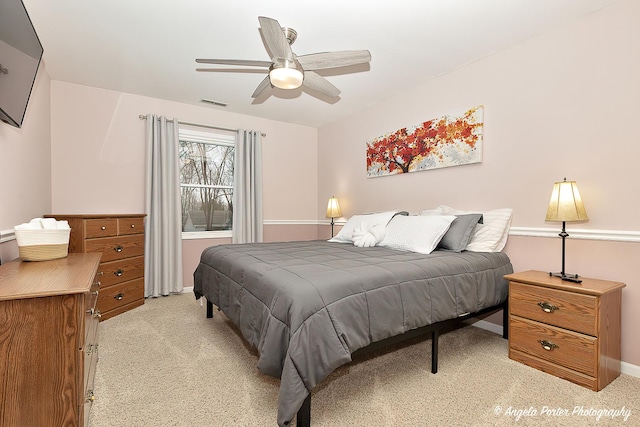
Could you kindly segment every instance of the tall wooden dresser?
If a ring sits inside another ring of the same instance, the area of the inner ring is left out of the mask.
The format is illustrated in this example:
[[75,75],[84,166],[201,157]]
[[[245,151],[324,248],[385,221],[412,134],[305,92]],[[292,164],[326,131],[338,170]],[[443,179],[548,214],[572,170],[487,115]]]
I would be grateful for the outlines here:
[[64,258],[50,261],[34,262],[12,261],[0,266],[0,425],[4,427],[41,426],[87,426],[91,407],[94,397],[92,389],[98,355],[98,313],[95,308],[99,290],[96,274],[100,260],[100,254],[71,254]]
[[144,304],[144,214],[108,215],[60,215],[56,214],[46,216],[68,221],[71,228],[69,247],[69,252],[88,253],[93,252],[102,254],[101,262],[98,273],[101,284],[101,290],[98,302],[98,309],[102,314],[101,320],[105,320],[136,307]]

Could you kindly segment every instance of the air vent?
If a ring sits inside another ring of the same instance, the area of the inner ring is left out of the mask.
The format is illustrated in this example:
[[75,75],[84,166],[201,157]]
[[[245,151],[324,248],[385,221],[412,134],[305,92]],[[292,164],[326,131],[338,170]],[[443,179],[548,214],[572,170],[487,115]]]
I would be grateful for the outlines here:
[[201,99],[200,101],[204,103],[206,103],[218,106],[225,107],[228,105],[225,103],[213,100],[205,99]]

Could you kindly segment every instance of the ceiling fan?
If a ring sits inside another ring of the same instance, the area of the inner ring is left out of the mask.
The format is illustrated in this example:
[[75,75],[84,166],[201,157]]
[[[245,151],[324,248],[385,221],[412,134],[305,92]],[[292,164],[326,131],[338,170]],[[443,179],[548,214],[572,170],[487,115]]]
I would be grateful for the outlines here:
[[[258,67],[264,67],[268,69],[269,75],[258,85],[251,97],[256,98],[269,88],[294,89],[302,85],[330,97],[337,97],[340,93],[339,89],[315,71],[367,63],[372,59],[369,50],[322,52],[298,56],[292,51],[291,46],[297,38],[297,34],[295,30],[285,27],[281,27],[277,20],[262,16],[258,18],[267,49],[271,55],[271,61],[222,59],[196,59],[196,63]],[[196,69],[200,71],[224,71],[219,69]]]

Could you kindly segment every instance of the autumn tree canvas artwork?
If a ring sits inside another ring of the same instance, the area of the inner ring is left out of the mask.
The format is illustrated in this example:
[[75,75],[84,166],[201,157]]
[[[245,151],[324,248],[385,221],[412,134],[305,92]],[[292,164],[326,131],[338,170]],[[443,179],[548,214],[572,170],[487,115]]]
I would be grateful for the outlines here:
[[367,162],[367,177],[374,177],[433,169],[482,162],[483,112],[483,105],[472,108],[459,117],[446,115],[427,121],[415,126],[402,128],[392,133],[379,137],[367,142],[366,158]]

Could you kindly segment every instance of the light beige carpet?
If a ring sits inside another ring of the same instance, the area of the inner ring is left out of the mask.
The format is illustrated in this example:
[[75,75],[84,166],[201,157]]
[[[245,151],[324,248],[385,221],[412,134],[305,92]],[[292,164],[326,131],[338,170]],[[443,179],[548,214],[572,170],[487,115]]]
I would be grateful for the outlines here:
[[[594,392],[515,362],[507,358],[507,341],[500,336],[475,327],[466,327],[442,335],[440,339],[439,373],[430,374],[430,339],[421,339],[364,357],[339,368],[312,393],[312,426],[531,426],[538,425],[583,426],[640,425],[640,379],[623,374],[601,392]],[[97,399],[93,405],[90,426],[276,426],[276,408],[279,380],[263,375],[256,368],[257,354],[246,345],[237,331],[220,312],[215,312],[213,319],[206,319],[205,309],[190,293],[148,300],[143,306],[99,324],[100,348],[94,389]]]

